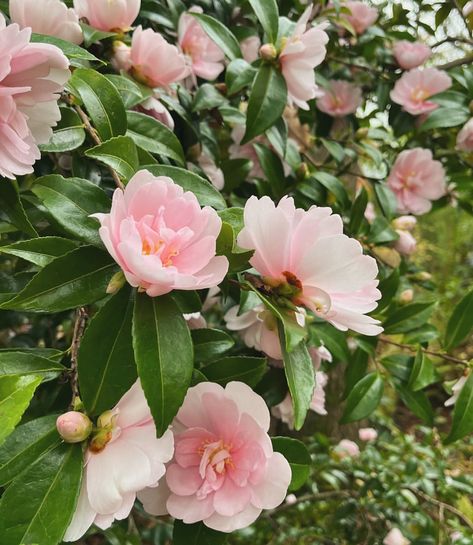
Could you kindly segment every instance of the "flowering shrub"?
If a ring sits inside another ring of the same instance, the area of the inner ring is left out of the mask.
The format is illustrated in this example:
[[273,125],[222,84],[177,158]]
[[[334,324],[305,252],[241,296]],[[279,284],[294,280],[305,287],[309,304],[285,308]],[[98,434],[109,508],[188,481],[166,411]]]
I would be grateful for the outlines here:
[[[356,458],[372,456],[350,479],[349,498],[361,501],[360,479],[367,485],[378,464],[393,465],[378,453],[378,431],[365,422],[391,398],[425,425],[438,453],[473,432],[473,377],[467,359],[456,352],[473,331],[473,293],[469,287],[438,320],[439,287],[415,259],[419,224],[433,220],[439,210],[455,207],[473,214],[472,57],[466,49],[473,44],[471,10],[462,0],[409,11],[396,3],[252,0],[73,0],[1,0],[0,31],[0,320],[0,544],[5,545],[49,545],[86,539],[97,531],[110,532],[135,512],[146,518],[142,535],[158,520],[173,521],[173,544],[217,544],[244,536],[252,524],[300,502],[293,493],[313,485],[328,456],[339,466],[326,481],[334,487]],[[379,526],[385,545],[404,544],[432,528],[425,522],[412,529],[403,513],[390,509]],[[333,444],[314,441],[309,429],[313,418],[342,425],[343,434],[328,430]],[[408,484],[403,497],[432,499],[432,481],[418,479]],[[444,506],[439,519],[469,517],[434,497],[434,505]],[[351,537],[375,544],[381,534],[358,530]],[[446,63],[439,48],[445,43],[455,58]],[[423,21],[433,10],[435,28]],[[376,490],[388,491],[385,474]],[[450,17],[461,29],[452,37]],[[349,525],[350,512],[337,518]],[[436,44],[437,32],[448,33]]]

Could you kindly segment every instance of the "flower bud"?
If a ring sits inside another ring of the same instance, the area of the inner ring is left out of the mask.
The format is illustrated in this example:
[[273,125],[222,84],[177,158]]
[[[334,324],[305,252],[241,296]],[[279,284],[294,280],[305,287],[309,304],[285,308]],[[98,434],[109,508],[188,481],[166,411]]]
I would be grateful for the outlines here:
[[56,422],[56,425],[58,432],[64,441],[68,443],[76,443],[81,442],[88,438],[92,430],[92,423],[86,415],[82,413],[74,411],[70,411],[59,416]]
[[414,295],[414,290],[410,288],[409,289],[403,290],[400,295],[399,297],[399,301],[403,304],[407,304],[411,302],[412,302]]
[[368,132],[370,130],[366,127],[362,127],[357,130],[355,134],[355,139],[358,140],[362,140],[364,139],[368,136]]
[[431,274],[426,271],[422,271],[414,275],[414,279],[420,281],[427,281],[431,280],[432,276]]
[[401,230],[396,230],[397,234],[399,235],[399,239],[395,242],[394,247],[401,255],[408,256],[414,253],[416,249],[417,245],[417,241],[416,240],[409,231]]
[[274,45],[272,44],[267,43],[267,44],[262,45],[259,51],[260,57],[264,59],[265,60],[274,60],[277,56],[277,51]]
[[301,163],[297,169],[296,171],[296,175],[298,180],[305,180],[309,175],[309,168],[307,164],[305,163]]
[[360,440],[370,442],[368,441],[373,441],[377,439],[378,435],[377,431],[373,428],[362,428],[358,430],[358,433]]
[[114,274],[109,283],[107,287],[106,292],[108,294],[114,294],[120,290],[125,284],[126,283],[126,279],[122,271],[120,271],[115,274]]
[[291,505],[295,504],[297,501],[297,497],[293,494],[288,494],[285,499],[286,504]]
[[406,216],[401,216],[397,218],[393,221],[393,227],[397,230],[399,230],[410,231],[414,229],[417,223],[417,219],[413,216],[405,215]]

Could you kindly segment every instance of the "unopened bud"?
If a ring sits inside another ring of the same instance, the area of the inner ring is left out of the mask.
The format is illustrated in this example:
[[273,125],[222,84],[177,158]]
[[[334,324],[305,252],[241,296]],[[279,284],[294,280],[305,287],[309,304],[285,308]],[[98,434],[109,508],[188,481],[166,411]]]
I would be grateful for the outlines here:
[[120,290],[125,284],[126,283],[126,279],[122,271],[119,271],[112,277],[107,287],[106,292],[108,294],[114,294]]
[[393,248],[389,248],[385,246],[381,246],[375,247],[372,251],[376,258],[386,264],[392,268],[396,268],[400,265],[401,261],[401,257],[399,253]]
[[368,133],[369,129],[365,127],[358,129],[355,134],[355,139],[357,140],[361,140],[365,139],[368,135]]
[[305,180],[309,175],[309,168],[307,164],[305,163],[301,163],[297,169],[296,171],[296,175],[298,180]]
[[431,274],[425,271],[422,271],[413,276],[415,277],[414,278],[419,281],[427,281],[431,280],[432,276]]
[[291,505],[297,503],[297,498],[294,494],[291,494],[287,495],[285,500],[286,504]]
[[264,59],[265,60],[274,60],[277,56],[277,51],[274,45],[272,44],[267,43],[267,44],[262,45],[259,51],[260,57]]
[[393,221],[393,225],[396,230],[401,230],[410,231],[414,229],[417,224],[417,219],[413,216],[400,216]]
[[88,438],[92,430],[92,423],[86,415],[82,413],[74,411],[70,411],[59,416],[56,422],[56,426],[59,434],[66,443],[76,443],[81,442]]
[[399,297],[399,301],[403,304],[411,303],[414,297],[414,293],[413,289],[409,288],[410,289],[403,290]]

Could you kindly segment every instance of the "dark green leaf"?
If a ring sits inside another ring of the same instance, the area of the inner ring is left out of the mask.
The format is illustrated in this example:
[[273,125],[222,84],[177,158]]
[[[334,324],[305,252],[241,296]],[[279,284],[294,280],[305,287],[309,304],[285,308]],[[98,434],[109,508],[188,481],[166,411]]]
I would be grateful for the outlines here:
[[152,96],[152,89],[146,86],[139,84],[126,75],[106,74],[106,78],[114,85],[120,94],[121,97],[126,108],[132,108]]
[[127,181],[135,174],[139,166],[138,154],[136,146],[133,140],[128,136],[120,136],[109,139],[105,142],[86,151],[85,155],[98,160],[115,170],[120,177]]
[[189,12],[189,14],[196,18],[200,23],[203,29],[214,42],[220,47],[227,57],[231,60],[242,56],[238,40],[237,40],[233,34],[226,26],[216,19],[208,15],[194,12]]
[[412,412],[412,413],[418,417],[429,426],[433,426],[434,414],[428,398],[425,393],[422,391],[413,392],[403,384],[396,384],[396,389],[398,390],[400,397],[403,402]]
[[225,332],[215,329],[207,329],[196,329],[191,331],[191,334],[194,346],[194,356],[196,361],[206,362],[211,360],[232,348],[234,344],[233,338]]
[[188,314],[199,313],[202,308],[202,302],[199,296],[198,292],[191,290],[172,290],[172,296],[175,301],[183,314]]
[[225,81],[227,88],[228,95],[236,94],[247,86],[251,84],[257,72],[258,71],[243,59],[234,59],[227,67],[225,74]]
[[254,144],[254,148],[256,152],[258,159],[270,188],[270,192],[274,199],[278,200],[285,193],[285,179],[284,168],[281,159],[272,151],[267,147],[261,144]]
[[266,358],[251,357],[243,356],[231,356],[216,361],[202,368],[202,371],[209,381],[224,385],[233,381],[238,381],[243,382],[253,387],[260,381],[267,369],[267,362]]
[[9,245],[0,247],[0,252],[18,257],[41,267],[43,267],[52,261],[57,257],[61,256],[71,251],[78,246],[75,242],[64,238],[56,237],[41,237],[17,242]]
[[369,356],[368,352],[359,347],[358,347],[353,354],[349,361],[345,371],[345,390],[344,397],[347,397],[354,387],[366,374]]
[[356,235],[359,231],[363,221],[366,208],[368,201],[368,195],[365,189],[363,187],[353,203],[350,220],[349,228],[351,235]]
[[347,423],[364,419],[373,413],[381,400],[384,389],[384,383],[382,377],[377,373],[374,372],[367,375],[356,384],[348,395],[344,412],[340,423]]
[[309,477],[312,461],[306,446],[299,440],[287,437],[274,437],[271,439],[274,451],[281,453],[286,458],[290,465],[292,473],[291,482],[289,486],[289,491],[293,491],[297,490],[303,486]]
[[279,21],[279,12],[276,0],[249,0],[249,1],[268,38],[270,42],[275,43],[278,35]]
[[13,180],[0,179],[0,215],[5,217],[7,221],[13,225],[18,229],[34,237],[38,236],[37,232],[30,222],[21,203],[18,189],[17,182]]
[[209,528],[201,522],[193,524],[186,524],[179,520],[175,520],[174,525],[172,545],[222,545],[226,540],[228,534],[215,531]]
[[418,391],[435,382],[437,378],[434,366],[432,362],[419,347],[409,379],[408,386],[412,391]]
[[383,325],[386,334],[391,334],[404,333],[421,326],[428,320],[436,305],[436,303],[432,303],[414,303],[400,308],[393,312],[386,320]]
[[458,398],[454,406],[453,414],[452,427],[449,435],[446,440],[447,444],[462,438],[473,432],[473,373],[470,372],[467,380],[462,388]]
[[387,306],[391,304],[398,289],[400,280],[400,276],[399,269],[394,269],[390,275],[386,278],[381,281],[379,285],[379,289],[382,293],[382,297],[378,304],[377,310],[380,311],[387,307]]
[[49,142],[40,146],[41,151],[46,152],[62,152],[74,150],[80,147],[84,142],[86,134],[85,135],[84,124],[76,112],[72,108],[61,107],[61,119],[54,130],[53,135]]
[[204,110],[209,110],[220,106],[226,103],[226,100],[220,92],[212,85],[207,83],[200,86],[197,91],[195,95],[192,110],[196,112]]
[[53,45],[61,49],[66,56],[70,59],[73,66],[82,66],[82,63],[75,61],[96,61],[105,64],[105,63],[81,47],[68,41],[63,40],[52,36],[32,33],[31,38],[31,42],[36,43],[44,43]]
[[330,192],[334,195],[338,204],[344,208],[348,208],[350,205],[350,201],[347,192],[343,183],[339,179],[334,176],[330,174],[325,172],[320,171],[313,174],[313,177],[321,184]]
[[345,152],[343,147],[337,142],[331,140],[327,140],[321,137],[321,141],[323,145],[333,158],[339,163],[343,162],[345,156]]
[[12,352],[0,352],[0,376],[19,376],[34,375],[40,377],[44,380],[49,380],[54,378],[61,374],[66,368],[59,363],[41,356],[33,352],[28,353],[11,351]]
[[456,347],[464,341],[471,332],[473,328],[473,290],[466,294],[454,309],[449,319],[446,330],[445,337],[445,346],[447,350],[449,350]]
[[451,108],[440,107],[430,113],[428,117],[420,126],[420,132],[425,132],[437,128],[446,128],[453,127],[464,124],[469,118],[470,114],[467,108]]
[[104,39],[112,37],[117,36],[117,33],[113,32],[105,32],[92,27],[82,22],[80,23],[84,36],[84,43],[86,47],[90,47],[93,44]]
[[381,209],[386,217],[391,220],[396,212],[397,208],[397,202],[396,197],[390,188],[386,184],[382,183],[374,183],[373,185],[377,199]]

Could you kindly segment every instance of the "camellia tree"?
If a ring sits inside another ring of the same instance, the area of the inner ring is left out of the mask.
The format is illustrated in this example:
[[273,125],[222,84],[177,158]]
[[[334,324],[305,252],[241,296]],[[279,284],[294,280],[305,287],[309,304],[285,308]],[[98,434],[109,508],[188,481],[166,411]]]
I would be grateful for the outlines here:
[[[414,262],[416,218],[450,206],[473,213],[473,70],[472,2],[412,3],[409,9],[390,1],[375,6],[363,1],[241,0],[76,0],[12,0],[0,4],[0,199],[1,260],[0,283],[1,334],[0,367],[0,544],[5,545],[54,545],[106,530],[135,510],[174,521],[173,544],[222,544],[230,533],[251,526],[265,511],[277,509],[290,492],[303,488],[315,461],[293,431],[302,430],[309,411],[325,415],[324,389],[336,376],[341,424],[362,422],[376,410],[387,388],[396,390],[401,403],[429,428],[441,409],[430,402],[429,390],[443,383],[451,423],[437,440],[449,445],[473,432],[473,378],[468,362],[454,352],[473,329],[473,292],[468,292],[441,322],[431,320],[439,293],[429,274]],[[337,447],[340,457],[357,454],[357,444],[346,440]],[[393,527],[383,542],[392,545],[406,543],[400,530]],[[361,440],[375,439],[374,430],[362,429]]]

